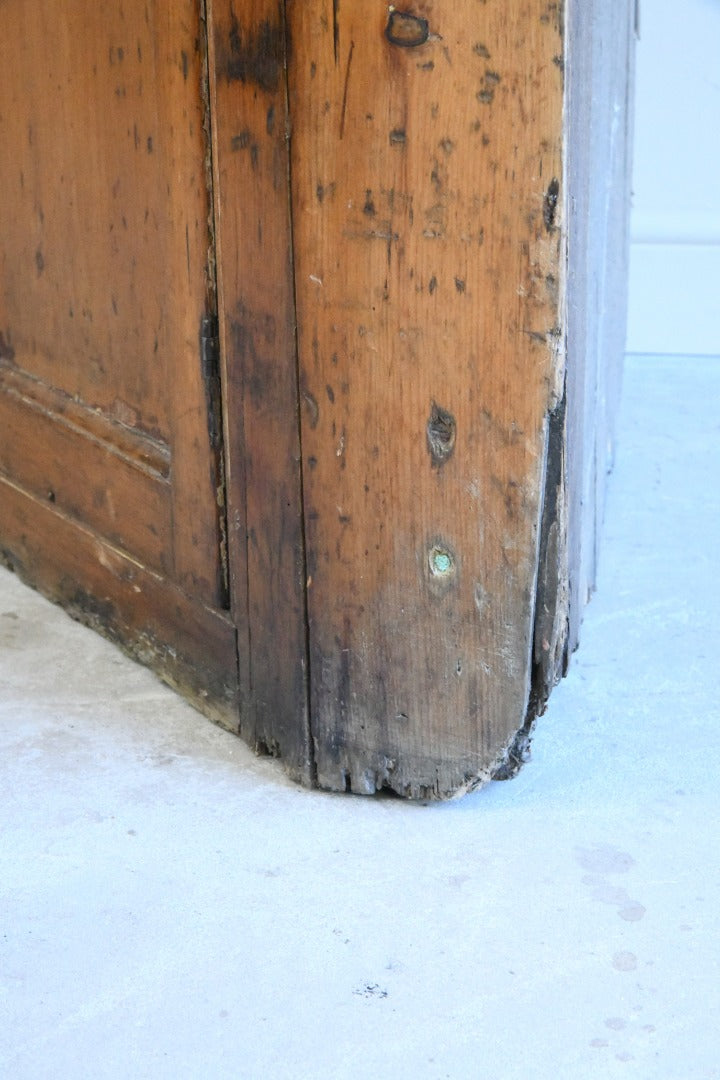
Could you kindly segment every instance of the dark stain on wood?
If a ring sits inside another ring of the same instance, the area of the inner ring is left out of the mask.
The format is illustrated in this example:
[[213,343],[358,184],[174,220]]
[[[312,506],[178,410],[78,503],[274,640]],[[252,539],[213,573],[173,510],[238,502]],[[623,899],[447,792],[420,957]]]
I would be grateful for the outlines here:
[[250,144],[252,136],[249,130],[246,129],[231,138],[231,150],[234,152],[247,148]]
[[231,151],[236,152],[249,149],[250,153],[251,165],[254,171],[257,169],[259,157],[259,146],[248,129],[246,129],[231,138]]
[[339,18],[340,0],[333,0],[333,43],[334,59],[336,66],[338,63],[339,35]]
[[228,37],[229,55],[225,57],[224,69],[228,81],[239,81],[252,84],[266,92],[274,92],[279,88],[286,61],[286,42],[283,24],[275,24],[266,19],[251,31],[244,30],[233,12]]
[[[119,620],[115,607],[111,601],[94,595],[79,585],[72,586],[64,579],[60,584],[60,591],[64,591],[69,608],[72,614],[81,621],[89,621],[97,629],[101,628],[102,632],[108,633],[113,624]],[[81,620],[81,614],[85,616],[85,620]]]
[[363,207],[363,213],[367,216],[376,216],[376,208],[373,199],[372,190],[367,188],[365,203]]
[[252,319],[253,325],[231,319],[230,328],[234,358],[237,362],[237,376],[245,390],[250,395],[254,408],[259,409],[263,407],[268,391],[273,385],[273,363],[260,353],[258,339],[272,346],[275,337],[274,326],[268,323],[269,316]]
[[1,331],[0,333],[0,360],[4,360],[12,363],[15,358],[15,350],[10,342]]
[[554,177],[549,185],[544,198],[543,209],[543,218],[546,230],[550,233],[555,227],[555,221],[560,189],[558,180]]

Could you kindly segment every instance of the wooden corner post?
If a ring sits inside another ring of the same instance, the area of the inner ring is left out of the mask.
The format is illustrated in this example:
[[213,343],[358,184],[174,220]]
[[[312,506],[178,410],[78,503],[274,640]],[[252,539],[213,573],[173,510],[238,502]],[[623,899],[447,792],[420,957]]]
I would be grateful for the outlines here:
[[522,731],[533,707],[533,671],[551,683],[563,664],[568,612],[565,488],[565,396],[567,248],[564,136],[565,44],[562,5],[547,2],[419,3],[404,11],[382,2],[354,4],[328,0],[289,0],[288,10],[292,206],[299,351],[310,660],[311,722],[318,783],[328,789],[370,793],[385,788],[412,797],[445,798],[512,770],[523,751]]

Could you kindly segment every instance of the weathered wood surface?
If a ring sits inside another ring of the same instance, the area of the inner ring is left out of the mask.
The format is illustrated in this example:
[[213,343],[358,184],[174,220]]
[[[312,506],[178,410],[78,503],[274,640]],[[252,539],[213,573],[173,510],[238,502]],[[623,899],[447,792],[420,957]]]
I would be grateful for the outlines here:
[[441,4],[421,0],[411,9],[338,0],[164,0],[154,5],[128,0],[110,11],[92,4],[0,5],[2,236],[0,240],[0,555],[30,581],[136,653],[261,752],[280,756],[292,777],[330,789],[442,799],[517,770],[534,720],[577,640],[581,611],[594,579],[598,528],[623,341],[633,4],[542,0]]
[[307,688],[305,586],[295,327],[289,187],[289,125],[286,78],[286,34],[282,4],[272,0],[242,4],[213,0],[208,5],[210,32],[210,76],[218,278],[221,312],[221,347],[226,425],[228,523],[232,609],[239,631],[240,674],[242,694],[241,732],[254,748],[279,756],[292,776],[309,783],[312,779],[312,753],[309,737]]
[[289,4],[291,41],[292,176],[307,545],[312,728],[321,786],[369,793],[384,786],[410,796],[444,797],[487,779],[503,763],[528,706],[540,522],[550,420],[563,395],[563,35],[557,3],[420,5],[407,16],[382,4],[349,5],[314,0]]
[[[150,651],[161,668],[183,668],[172,677],[198,698],[211,691],[232,711],[237,683],[233,628],[221,613],[227,602],[222,547],[223,517],[215,373],[202,365],[200,337],[215,311],[202,92],[203,32],[195,0],[153,4],[127,0],[122,5],[9,3],[0,6],[0,66],[4,72],[0,105],[0,186],[4,194],[0,243],[0,474],[11,483],[3,491],[0,531],[4,558],[32,580],[144,654]],[[221,648],[207,622],[220,628]]]

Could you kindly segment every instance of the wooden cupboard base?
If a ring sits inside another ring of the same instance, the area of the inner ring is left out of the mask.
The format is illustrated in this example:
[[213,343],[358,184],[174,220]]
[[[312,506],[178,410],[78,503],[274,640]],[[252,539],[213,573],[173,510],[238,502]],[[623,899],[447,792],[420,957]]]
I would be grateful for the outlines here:
[[[0,557],[3,563],[50,599],[62,605],[74,617],[113,640],[134,657],[151,668],[213,720],[236,733],[241,730],[238,699],[235,630],[229,618],[190,600],[179,590],[53,508],[42,504],[5,478],[0,478],[0,499],[3,509],[3,535]],[[162,612],[162,626],[158,625],[157,612]]]
[[[355,768],[319,769],[311,759],[300,763],[283,755],[283,747],[258,738],[252,724],[252,709],[244,708],[237,689],[235,628],[228,617],[205,608],[86,529],[82,530],[52,506],[44,505],[6,478],[0,478],[4,533],[0,560],[29,584],[66,609],[70,615],[104,635],[151,669],[212,721],[243,737],[258,753],[275,757],[293,781],[327,790],[367,795],[385,791],[420,800],[457,797],[492,779],[513,775],[521,765],[528,738],[526,727],[515,733],[490,765],[467,758],[462,776],[454,770],[439,770],[437,759],[429,756],[413,759],[413,780],[404,778],[390,757],[357,752]],[[163,627],[159,627],[154,612],[163,612]],[[42,555],[52,540],[52,558]],[[173,645],[168,644],[171,629]]]
[[127,0],[112,8],[50,2],[0,5],[0,145],[0,188],[5,199],[0,261],[0,556],[29,582],[126,648],[258,751],[278,757],[294,779],[330,790],[442,800],[517,771],[525,758],[532,727],[577,640],[582,609],[594,581],[598,530],[623,350],[634,0],[456,0],[451,4],[313,0]]

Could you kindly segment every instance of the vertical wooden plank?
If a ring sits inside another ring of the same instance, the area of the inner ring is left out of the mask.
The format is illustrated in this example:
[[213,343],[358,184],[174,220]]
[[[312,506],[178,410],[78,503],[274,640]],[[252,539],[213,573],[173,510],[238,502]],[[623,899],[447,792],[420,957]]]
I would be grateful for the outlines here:
[[240,4],[225,0],[210,0],[207,5],[220,333],[226,443],[226,465],[232,607],[240,638],[240,674],[244,700],[240,732],[257,750],[281,757],[290,774],[309,783],[312,777],[307,708],[303,538],[290,208],[284,6],[281,0],[256,0]]
[[368,793],[384,786],[411,796],[446,797],[488,778],[503,765],[528,706],[539,534],[550,414],[562,400],[563,344],[561,321],[563,276],[562,29],[558,3],[526,2],[439,5],[421,1],[406,14],[378,1],[352,5],[322,0],[288,2],[291,41],[292,183],[302,395],[302,435],[308,563],[312,723],[320,785]]

